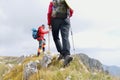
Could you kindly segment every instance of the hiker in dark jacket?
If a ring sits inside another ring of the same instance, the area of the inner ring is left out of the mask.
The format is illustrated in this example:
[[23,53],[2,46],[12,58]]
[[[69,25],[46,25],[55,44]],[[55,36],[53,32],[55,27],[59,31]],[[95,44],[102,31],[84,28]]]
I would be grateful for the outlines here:
[[[58,0],[60,1],[56,0],[52,0],[54,1],[50,2],[48,10],[48,12],[47,16],[49,28],[52,28],[52,33],[53,39],[55,43],[57,50],[60,54],[58,58],[58,60],[64,59],[64,66],[65,66],[72,61],[72,59],[74,58],[70,57],[70,48],[69,37],[70,21],[70,17],[72,16],[73,12],[73,11],[67,4],[65,0]],[[59,36],[59,32],[61,32],[62,42],[60,40]]]
[[37,56],[39,56],[43,49],[43,53],[45,49],[45,40],[44,35],[48,33],[49,33],[49,29],[48,31],[43,30],[45,29],[45,26],[44,25],[40,26],[39,25],[37,36],[38,36],[37,39],[39,42],[39,46]]

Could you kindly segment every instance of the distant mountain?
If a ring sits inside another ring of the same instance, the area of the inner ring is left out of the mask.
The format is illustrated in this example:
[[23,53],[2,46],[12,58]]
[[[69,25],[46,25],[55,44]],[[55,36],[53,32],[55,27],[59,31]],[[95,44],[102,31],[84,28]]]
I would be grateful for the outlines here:
[[103,65],[103,68],[106,72],[107,70],[109,74],[115,76],[120,77],[120,67],[114,66],[109,66]]

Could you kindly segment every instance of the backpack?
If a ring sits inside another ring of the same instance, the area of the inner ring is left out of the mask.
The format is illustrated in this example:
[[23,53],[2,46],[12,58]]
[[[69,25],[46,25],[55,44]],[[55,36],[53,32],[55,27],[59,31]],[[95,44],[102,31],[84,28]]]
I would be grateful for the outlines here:
[[32,30],[32,35],[33,39],[37,39],[38,35],[37,37],[38,31],[38,30],[34,28]]
[[67,18],[68,12],[68,7],[65,1],[66,0],[54,0],[53,2],[52,13],[52,17],[61,18]]

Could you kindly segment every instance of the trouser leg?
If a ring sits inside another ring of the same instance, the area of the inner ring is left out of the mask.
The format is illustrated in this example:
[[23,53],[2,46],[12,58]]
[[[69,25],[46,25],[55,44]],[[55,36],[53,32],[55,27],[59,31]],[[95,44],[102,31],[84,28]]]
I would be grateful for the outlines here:
[[41,41],[40,39],[39,44],[37,55],[38,56],[41,54],[42,50],[42,39]]
[[63,47],[62,52],[64,55],[64,56],[69,55],[70,55],[70,49],[69,36],[69,32],[70,24],[64,24],[61,26],[61,30],[62,42]]
[[59,34],[60,24],[61,20],[57,19],[53,19],[52,22],[51,26],[52,24],[52,31],[53,39],[57,49],[57,51],[61,53],[62,49],[62,46],[60,41]]
[[[52,22],[52,33],[55,44],[58,51],[59,52],[64,56],[69,55],[70,55],[70,49],[69,36],[69,32],[70,24],[69,19],[53,19]],[[62,42],[62,46],[61,44],[59,36],[59,31],[61,31]]]

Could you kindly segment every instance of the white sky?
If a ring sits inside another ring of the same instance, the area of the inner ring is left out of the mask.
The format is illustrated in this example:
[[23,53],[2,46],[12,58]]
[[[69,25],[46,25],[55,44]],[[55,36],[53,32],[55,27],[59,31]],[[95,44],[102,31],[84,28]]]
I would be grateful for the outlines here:
[[[80,53],[84,53],[93,58],[97,59],[104,64],[109,65],[116,65],[120,66],[120,39],[120,4],[119,6],[120,1],[118,0],[70,0],[71,4],[70,4],[74,11],[74,15],[71,19],[71,25],[73,33],[74,43],[76,50],[76,52]],[[0,50],[0,55],[4,55],[19,56],[25,54],[27,54],[36,53],[36,52],[38,45],[37,41],[33,40],[31,36],[31,28],[36,27],[36,29],[39,25],[44,24],[47,26],[47,11],[50,0],[0,0]],[[52,36],[51,38],[51,50],[55,51],[55,47],[53,43]],[[72,42],[70,39],[71,45],[71,52],[73,48]],[[70,34],[70,38],[71,40],[71,36]],[[47,34],[46,37],[47,39]]]

